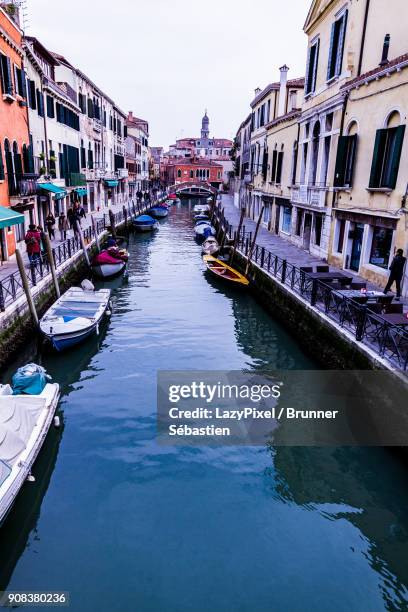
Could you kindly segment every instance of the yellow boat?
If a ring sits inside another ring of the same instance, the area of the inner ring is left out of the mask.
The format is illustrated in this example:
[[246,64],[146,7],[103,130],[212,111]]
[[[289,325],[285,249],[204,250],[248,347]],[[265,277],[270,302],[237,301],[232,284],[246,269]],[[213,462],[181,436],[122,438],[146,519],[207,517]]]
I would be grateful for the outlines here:
[[229,266],[224,262],[216,258],[211,255],[204,255],[203,260],[208,270],[216,276],[216,277],[229,283],[232,285],[243,287],[249,285],[249,280],[243,275],[233,268]]

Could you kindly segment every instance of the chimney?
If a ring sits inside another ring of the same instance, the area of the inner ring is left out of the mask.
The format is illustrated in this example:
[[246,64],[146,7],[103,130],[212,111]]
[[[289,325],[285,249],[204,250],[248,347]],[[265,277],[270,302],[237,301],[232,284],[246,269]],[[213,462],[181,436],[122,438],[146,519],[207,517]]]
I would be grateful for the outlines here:
[[128,118],[131,122],[133,119],[133,111],[129,111],[128,116]]
[[279,117],[285,115],[286,101],[286,96],[287,76],[289,68],[286,64],[280,68],[280,87],[279,96],[278,115]]
[[261,91],[262,90],[258,87],[257,88],[256,87],[254,91],[255,93],[255,98]]
[[380,64],[380,66],[386,66],[389,62],[388,58],[390,43],[390,34],[386,34],[383,45],[382,58]]

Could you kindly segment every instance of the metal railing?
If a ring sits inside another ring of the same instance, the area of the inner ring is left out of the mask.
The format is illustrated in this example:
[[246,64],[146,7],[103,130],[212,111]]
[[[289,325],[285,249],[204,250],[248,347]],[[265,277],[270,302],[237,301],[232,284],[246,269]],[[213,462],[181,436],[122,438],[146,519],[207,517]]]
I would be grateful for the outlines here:
[[[393,367],[406,371],[408,367],[408,330],[402,326],[391,324],[379,314],[372,311],[368,305],[360,304],[354,300],[338,293],[328,283],[311,277],[309,273],[296,266],[262,246],[255,245],[252,255],[252,261],[265,270],[281,284],[288,287],[306,301],[341,327],[351,333],[357,341],[363,343],[378,355],[391,363]],[[237,240],[237,247],[241,255],[248,256],[253,238],[252,232],[246,232],[244,225]],[[237,238],[236,232],[233,227],[226,219],[223,211],[218,211],[217,219],[218,227],[222,227],[231,240]]]

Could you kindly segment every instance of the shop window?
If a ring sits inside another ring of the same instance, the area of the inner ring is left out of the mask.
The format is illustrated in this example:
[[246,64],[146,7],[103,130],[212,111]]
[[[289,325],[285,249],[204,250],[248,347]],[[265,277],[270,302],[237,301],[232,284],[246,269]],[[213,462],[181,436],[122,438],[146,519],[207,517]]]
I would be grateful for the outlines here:
[[393,234],[393,230],[391,229],[379,227],[374,227],[369,263],[378,266],[382,268],[387,269],[389,261]]
[[371,188],[377,188],[394,189],[396,185],[406,125],[393,126],[395,117],[399,113],[393,113],[388,122],[387,128],[377,130],[374,149],[369,186]]
[[286,206],[284,206],[282,210],[282,223],[281,230],[286,233],[290,235],[291,225],[291,208]]

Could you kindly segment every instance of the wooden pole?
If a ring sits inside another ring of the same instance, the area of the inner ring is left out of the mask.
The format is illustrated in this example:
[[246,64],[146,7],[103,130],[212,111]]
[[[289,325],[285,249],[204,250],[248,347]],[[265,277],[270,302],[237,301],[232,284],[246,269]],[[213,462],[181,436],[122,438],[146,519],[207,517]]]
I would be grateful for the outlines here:
[[57,300],[61,295],[57,276],[55,262],[50,239],[48,235],[49,234],[45,234],[45,243],[47,254],[49,265],[50,265],[51,273],[56,294]]
[[97,226],[93,215],[91,215],[91,221],[94,234],[97,251],[99,252],[101,251],[98,234],[97,231]]
[[85,259],[88,266],[89,267],[90,267],[90,263],[89,256],[84,240],[82,229],[78,223],[78,232],[80,240],[81,245],[83,250]]
[[245,210],[244,207],[241,211],[240,219],[233,246],[231,252],[230,260],[229,265],[232,265],[235,254],[236,251],[240,233],[242,228],[243,222],[245,215]]
[[111,231],[113,238],[116,239],[116,234],[115,217],[113,212],[112,209],[109,209],[109,215]]
[[16,254],[16,258],[23,286],[24,292],[25,292],[31,316],[36,326],[38,326],[39,322],[33,298],[31,294],[23,259],[20,250],[17,248],[15,252]]
[[245,272],[245,277],[248,274],[251,260],[257,237],[263,215],[264,210],[264,206],[263,205],[258,219],[258,220],[252,244],[251,243],[250,249],[248,255],[247,264]]

